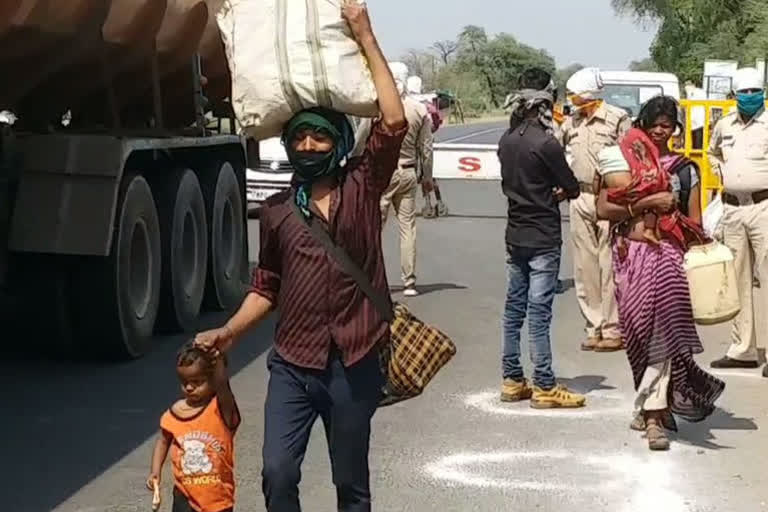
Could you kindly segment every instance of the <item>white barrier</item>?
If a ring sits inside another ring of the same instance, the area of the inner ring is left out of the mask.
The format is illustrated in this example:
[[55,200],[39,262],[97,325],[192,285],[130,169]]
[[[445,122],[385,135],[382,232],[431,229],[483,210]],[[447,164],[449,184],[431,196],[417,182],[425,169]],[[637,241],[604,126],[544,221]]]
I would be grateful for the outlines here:
[[497,153],[498,146],[494,144],[469,144],[439,143],[434,145],[434,159],[433,176],[437,179],[460,179],[501,180],[501,171]]

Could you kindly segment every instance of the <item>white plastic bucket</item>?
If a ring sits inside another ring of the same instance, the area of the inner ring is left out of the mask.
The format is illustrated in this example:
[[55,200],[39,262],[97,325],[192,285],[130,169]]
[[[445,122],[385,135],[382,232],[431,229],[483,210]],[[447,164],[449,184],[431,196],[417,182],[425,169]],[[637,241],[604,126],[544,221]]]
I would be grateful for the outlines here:
[[689,284],[694,319],[697,324],[706,325],[713,325],[729,321],[737,316],[741,308],[733,254],[729,248],[717,242],[713,242],[709,244],[693,247],[685,254],[684,265]]

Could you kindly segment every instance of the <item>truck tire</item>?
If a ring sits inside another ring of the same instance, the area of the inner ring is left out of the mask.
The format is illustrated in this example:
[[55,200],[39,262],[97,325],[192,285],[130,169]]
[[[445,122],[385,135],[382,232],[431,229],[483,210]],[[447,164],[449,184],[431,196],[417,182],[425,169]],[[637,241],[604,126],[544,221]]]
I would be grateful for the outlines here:
[[125,177],[122,184],[116,217],[116,228],[110,256],[88,270],[86,285],[81,291],[79,330],[94,342],[98,340],[97,351],[113,357],[126,358],[137,358],[145,354],[150,345],[159,307],[161,283],[161,240],[158,214],[151,189],[145,178],[139,175]]
[[158,210],[160,214],[160,227],[162,242],[162,283],[160,307],[160,329],[165,332],[183,331],[188,332],[196,328],[205,289],[208,260],[208,231],[205,205],[199,181],[194,172],[188,169],[181,169],[162,177],[158,183]]
[[229,162],[225,162],[217,169],[212,171],[205,182],[204,192],[209,230],[209,257],[208,280],[205,301],[206,308],[213,310],[228,310],[239,305],[243,297],[243,286],[241,276],[243,253],[242,248],[245,243],[244,204],[238,179],[233,167]]

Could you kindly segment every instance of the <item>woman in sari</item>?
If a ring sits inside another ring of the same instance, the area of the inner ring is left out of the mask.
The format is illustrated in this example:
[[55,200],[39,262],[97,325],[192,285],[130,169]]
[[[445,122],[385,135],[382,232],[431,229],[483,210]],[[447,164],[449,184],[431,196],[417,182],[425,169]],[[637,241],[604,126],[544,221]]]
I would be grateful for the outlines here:
[[[627,344],[627,352],[636,391],[636,416],[631,428],[645,431],[650,450],[668,450],[670,444],[665,430],[676,430],[674,415],[693,422],[703,421],[715,410],[715,402],[724,389],[724,383],[704,371],[695,363],[693,356],[704,351],[694,323],[687,279],[683,269],[683,258],[688,245],[705,240],[700,228],[701,215],[698,170],[693,162],[669,151],[669,140],[680,126],[678,104],[673,98],[658,96],[645,104],[635,124],[636,128],[616,147],[607,148],[600,154],[601,166],[596,189],[600,190],[597,201],[598,216],[611,222],[613,230],[614,274],[621,329]],[[666,173],[669,183],[668,191],[649,190],[647,195],[637,194],[630,204],[613,203],[603,178],[608,173],[630,171],[636,179],[653,171],[648,165]],[[644,215],[648,212],[657,212],[661,238],[660,244],[651,243],[645,235]]]

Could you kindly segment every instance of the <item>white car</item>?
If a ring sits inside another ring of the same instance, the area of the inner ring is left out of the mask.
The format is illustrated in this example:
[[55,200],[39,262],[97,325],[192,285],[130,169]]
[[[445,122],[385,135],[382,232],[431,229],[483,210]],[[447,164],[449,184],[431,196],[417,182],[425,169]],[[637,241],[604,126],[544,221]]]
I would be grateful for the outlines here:
[[275,137],[259,142],[259,150],[260,160],[256,169],[248,168],[246,172],[246,194],[249,212],[255,212],[268,197],[290,187],[293,170],[289,162],[283,145],[279,137]]

